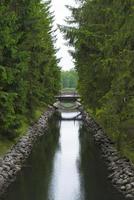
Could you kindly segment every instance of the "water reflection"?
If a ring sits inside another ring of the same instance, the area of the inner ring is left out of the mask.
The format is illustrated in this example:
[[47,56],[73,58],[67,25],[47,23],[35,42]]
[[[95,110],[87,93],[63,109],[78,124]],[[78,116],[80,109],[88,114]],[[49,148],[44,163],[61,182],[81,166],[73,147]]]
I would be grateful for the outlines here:
[[108,172],[105,164],[101,157],[99,148],[96,147],[93,140],[92,134],[83,124],[79,130],[80,134],[79,138],[80,140],[80,159],[79,168],[81,176],[81,186],[83,190],[84,198],[86,200],[124,200],[124,199],[121,194],[120,195],[116,189],[112,186],[111,182],[107,179],[108,175]]
[[[65,112],[61,113],[62,118],[68,120],[66,119],[70,119],[74,118],[80,114],[80,112],[71,112],[73,113],[69,112]],[[72,121],[73,121],[73,120],[72,119]],[[78,126],[79,126],[79,125],[78,124]],[[77,128],[77,130],[78,130],[78,129]]]
[[[77,168],[77,164],[79,157],[79,141],[78,137],[79,127],[79,123],[80,122],[76,121],[75,125],[73,121],[67,122],[69,121],[63,121],[62,123],[61,121],[60,138],[60,143],[59,141],[60,146],[60,150],[56,153],[54,163],[53,177],[51,181],[51,186],[49,192],[49,199],[60,200],[77,200],[82,199],[82,195],[80,191],[80,179],[79,172]],[[72,114],[64,113],[64,117],[68,118],[69,116],[71,117],[75,116],[75,113]]]
[[[107,179],[107,171],[105,166],[100,156],[99,150],[98,150],[93,141],[91,135],[87,129],[83,126],[81,121],[69,121],[65,120],[60,122],[55,117],[50,120],[50,123],[48,133],[43,136],[38,143],[35,148],[27,162],[26,165],[20,173],[15,183],[11,186],[5,199],[6,200],[123,200],[122,196],[112,187],[110,183]],[[64,117],[71,118],[79,113],[63,113]]]
[[49,185],[51,178],[53,166],[53,161],[55,153],[55,152],[58,148],[59,134],[59,121],[57,121],[57,117],[55,116],[50,120],[50,124],[49,128],[48,133],[41,137],[38,143],[35,147],[30,157],[26,163],[25,166],[21,172],[20,172],[16,181],[9,189],[7,196],[6,196],[5,200],[47,200],[48,198],[48,191]]

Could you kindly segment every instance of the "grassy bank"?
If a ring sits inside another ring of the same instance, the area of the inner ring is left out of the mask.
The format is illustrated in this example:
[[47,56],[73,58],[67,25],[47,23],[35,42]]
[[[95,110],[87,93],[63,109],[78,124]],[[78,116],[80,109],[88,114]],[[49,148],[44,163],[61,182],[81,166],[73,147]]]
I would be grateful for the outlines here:
[[4,155],[12,146],[14,143],[13,141],[2,139],[0,139],[0,156]]
[[121,150],[122,154],[129,158],[134,164],[134,119],[130,119],[132,120],[128,120],[124,122],[121,126],[125,136],[123,141],[122,143]]
[[134,119],[133,119],[125,121],[122,125],[121,123],[120,131],[119,129],[118,132],[114,132],[113,127],[107,128],[105,129],[104,127],[105,131],[111,139],[111,140],[115,142],[115,145],[118,150],[122,156],[124,156],[128,158],[134,163]]
[[4,155],[18,140],[21,137],[27,133],[29,126],[36,122],[40,117],[46,109],[47,108],[46,104],[45,106],[38,107],[38,109],[36,109],[34,114],[32,118],[30,118],[26,117],[21,120],[21,124],[18,130],[17,131],[17,135],[16,137],[12,139],[8,139],[3,137],[0,138],[0,156]]
[[134,119],[130,119],[123,122],[119,125],[117,126],[116,122],[116,118],[112,119],[107,120],[109,121],[104,121],[103,117],[99,117],[88,108],[86,108],[87,112],[100,124],[105,132],[111,140],[115,143],[115,147],[117,148],[121,155],[126,157],[131,161],[134,163]]

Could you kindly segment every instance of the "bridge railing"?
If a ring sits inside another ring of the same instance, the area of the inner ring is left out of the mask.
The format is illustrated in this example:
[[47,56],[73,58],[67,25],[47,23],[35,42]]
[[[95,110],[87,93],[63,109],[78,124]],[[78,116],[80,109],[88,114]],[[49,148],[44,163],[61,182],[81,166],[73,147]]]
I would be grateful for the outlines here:
[[59,94],[59,96],[69,95],[72,96],[77,96],[78,94],[79,93],[75,90],[76,91],[63,91],[61,90]]

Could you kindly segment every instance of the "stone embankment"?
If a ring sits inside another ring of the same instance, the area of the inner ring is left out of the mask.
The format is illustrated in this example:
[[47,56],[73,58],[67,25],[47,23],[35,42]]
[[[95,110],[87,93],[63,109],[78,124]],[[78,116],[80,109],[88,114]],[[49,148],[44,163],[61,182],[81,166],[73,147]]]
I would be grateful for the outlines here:
[[87,127],[91,129],[92,130],[94,139],[96,144],[100,147],[102,154],[103,157],[105,158],[106,162],[109,172],[109,177],[108,177],[112,182],[115,187],[124,195],[126,199],[134,200],[134,166],[127,158],[123,157],[121,157],[119,153],[114,146],[113,142],[108,138],[101,127],[96,123],[94,119],[88,116],[88,114],[83,112],[83,118],[86,123]]
[[0,196],[4,193],[9,186],[15,179],[17,175],[17,174],[21,169],[22,168],[24,163],[30,154],[32,150],[33,146],[39,137],[43,135],[47,129],[48,125],[48,120],[52,115],[55,111],[56,110],[52,107],[49,107],[47,111],[40,117],[39,121],[29,128],[29,129],[26,135],[19,139],[19,140],[10,150],[10,151],[1,158],[0,159]]

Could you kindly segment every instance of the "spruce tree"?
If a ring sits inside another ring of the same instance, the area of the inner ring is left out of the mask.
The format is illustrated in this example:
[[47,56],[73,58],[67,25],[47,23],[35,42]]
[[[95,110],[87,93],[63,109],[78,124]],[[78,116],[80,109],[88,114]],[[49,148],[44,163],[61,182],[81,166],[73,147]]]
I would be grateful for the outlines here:
[[49,10],[50,6],[50,2],[43,3],[39,0],[28,0],[30,1],[22,0],[19,1],[15,0],[11,0],[7,1],[3,0],[0,4],[0,27],[1,25],[0,34],[0,106],[0,134],[12,137],[14,137],[20,126],[23,119],[27,118],[29,121],[34,118],[35,112],[40,106],[46,104],[53,103],[54,99],[54,95],[58,92],[60,83],[59,84],[60,76],[60,71],[58,66],[58,62],[56,58],[56,49],[54,48],[52,34],[52,24],[53,18]]

